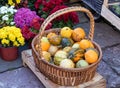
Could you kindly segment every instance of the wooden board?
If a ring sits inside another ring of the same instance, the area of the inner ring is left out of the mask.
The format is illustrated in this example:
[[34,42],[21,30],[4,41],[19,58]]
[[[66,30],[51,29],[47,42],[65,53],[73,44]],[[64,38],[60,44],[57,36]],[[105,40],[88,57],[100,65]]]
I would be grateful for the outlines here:
[[119,30],[120,30],[120,18],[115,15],[112,11],[110,11],[108,7],[111,5],[113,5],[120,4],[120,2],[109,2],[109,0],[104,0],[104,2],[102,6],[101,13],[102,17],[103,17],[107,20]]
[[113,13],[104,5],[102,6],[101,15],[113,25],[117,28],[118,28],[119,31],[120,29],[120,18],[118,17]]
[[30,49],[28,50],[26,50],[22,52],[22,56],[23,64],[29,67],[32,71],[44,85],[46,88],[106,88],[106,81],[105,80],[100,74],[96,73],[95,77],[90,81],[79,85],[77,86],[68,86],[70,87],[66,86],[68,87],[64,86],[61,86],[54,83],[48,79],[40,72],[39,71],[35,66],[35,65],[32,54]]
[[114,1],[116,0],[112,1],[108,0],[104,0],[104,3],[103,4],[107,7],[110,5],[119,5],[120,3],[120,1]]

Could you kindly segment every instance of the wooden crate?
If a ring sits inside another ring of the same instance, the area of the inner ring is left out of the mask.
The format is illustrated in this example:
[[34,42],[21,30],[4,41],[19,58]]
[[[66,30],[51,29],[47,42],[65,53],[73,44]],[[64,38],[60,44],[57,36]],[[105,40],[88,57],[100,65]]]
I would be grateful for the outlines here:
[[77,86],[71,86],[73,87],[69,86],[70,87],[62,86],[58,85],[54,83],[48,79],[40,72],[39,71],[35,66],[35,65],[32,54],[31,49],[27,50],[26,50],[22,52],[22,56],[23,64],[24,66],[28,66],[32,71],[44,85],[46,88],[106,88],[106,81],[105,80],[100,74],[96,73],[95,77],[90,81],[79,85]]
[[113,12],[109,10],[109,6],[114,5],[120,4],[120,1],[114,2],[109,1],[111,0],[104,0],[104,2],[102,6],[101,15],[113,25],[120,30],[120,18],[116,16]]

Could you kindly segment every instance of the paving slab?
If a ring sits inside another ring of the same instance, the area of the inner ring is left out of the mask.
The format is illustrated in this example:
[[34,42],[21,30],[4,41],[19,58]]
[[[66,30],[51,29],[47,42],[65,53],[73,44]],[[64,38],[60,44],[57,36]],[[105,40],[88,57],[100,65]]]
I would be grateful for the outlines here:
[[5,72],[1,74],[0,75],[0,88],[45,88],[42,84],[34,74],[35,73],[31,73],[33,72],[27,68],[25,68],[24,67],[14,70]]
[[[120,88],[120,63],[120,53],[119,55],[120,49],[120,33],[114,30],[113,29],[113,28],[108,25],[108,24],[100,22],[101,23],[95,23],[95,30],[94,41],[96,41],[102,48],[103,54],[103,58],[97,70],[107,81],[107,88]],[[32,72],[27,68],[22,67],[22,63],[21,56],[22,55],[19,55],[18,59],[14,61],[10,62],[2,61],[4,60],[0,59],[0,72],[3,72],[5,73],[1,73],[0,75],[0,88],[45,88],[42,84]],[[88,34],[90,26],[89,28],[88,18],[87,20],[83,13],[81,14],[80,12],[80,19],[79,17],[80,23],[74,27],[83,27],[85,30],[87,34]],[[22,51],[29,48],[27,43],[25,46],[19,48],[19,54],[21,54],[21,50]],[[16,69],[15,71],[11,69]],[[12,71],[8,71],[6,70],[10,70]],[[3,71],[7,71],[6,73]],[[19,68],[17,69],[16,68]]]
[[120,76],[115,73],[117,72],[113,72],[115,71],[111,69],[109,65],[106,65],[108,64],[103,61],[102,60],[97,69],[97,72],[101,74],[106,80],[107,86],[107,88],[120,88]]
[[[95,23],[95,27],[94,40],[96,42],[103,48],[110,46],[117,45],[115,44],[120,44],[120,32],[118,32],[114,30],[113,29],[110,25],[109,25],[105,23],[101,22],[99,23]],[[88,35],[90,27],[90,24],[88,23],[81,23],[77,25],[73,28],[77,27],[81,27],[84,28],[85,32],[86,30],[87,35]]]
[[102,60],[99,65],[97,69],[98,73],[100,73],[107,81],[107,88],[120,88],[120,44],[113,47],[110,47],[102,50],[103,52],[103,56]]
[[110,67],[119,75],[120,75],[120,45],[119,45],[112,47],[108,48],[103,51],[103,59],[109,66]]
[[14,61],[10,61],[10,62],[2,60],[1,58],[0,60],[0,72],[4,72],[5,71],[10,70],[21,67],[22,65],[22,61],[20,57],[18,58]]
[[110,78],[112,76],[116,75],[110,67],[103,61],[101,61],[97,69],[97,72],[103,76],[106,80],[107,86],[107,88],[110,88],[111,83]]

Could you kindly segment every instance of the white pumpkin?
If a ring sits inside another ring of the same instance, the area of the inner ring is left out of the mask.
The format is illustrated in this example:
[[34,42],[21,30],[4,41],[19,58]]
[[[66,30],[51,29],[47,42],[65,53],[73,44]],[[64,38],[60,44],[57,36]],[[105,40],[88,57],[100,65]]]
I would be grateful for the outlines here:
[[60,67],[67,68],[74,68],[75,65],[73,61],[69,59],[65,59],[60,62]]
[[53,57],[56,52],[57,52],[58,48],[59,47],[55,46],[51,45],[48,51]]

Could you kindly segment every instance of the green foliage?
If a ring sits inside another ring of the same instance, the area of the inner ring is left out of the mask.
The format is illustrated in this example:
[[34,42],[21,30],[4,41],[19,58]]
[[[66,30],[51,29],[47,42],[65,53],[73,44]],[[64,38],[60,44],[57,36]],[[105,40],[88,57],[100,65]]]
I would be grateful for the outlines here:
[[[73,24],[69,19],[68,22],[60,21],[54,21],[53,24],[53,28],[61,28],[66,26],[72,28],[73,26]],[[57,24],[56,25],[56,23],[57,23]]]
[[0,7],[6,5],[8,2],[8,0],[0,0]]
[[116,13],[120,15],[120,5],[114,5],[111,7],[113,7]]
[[35,10],[34,4],[36,0],[28,0],[28,6],[31,10]]

